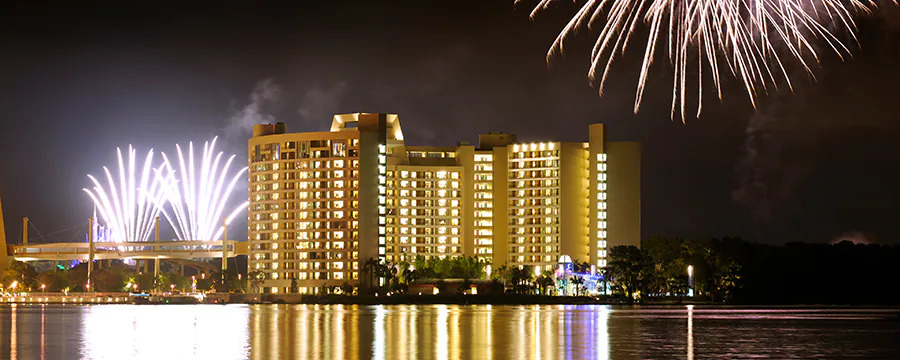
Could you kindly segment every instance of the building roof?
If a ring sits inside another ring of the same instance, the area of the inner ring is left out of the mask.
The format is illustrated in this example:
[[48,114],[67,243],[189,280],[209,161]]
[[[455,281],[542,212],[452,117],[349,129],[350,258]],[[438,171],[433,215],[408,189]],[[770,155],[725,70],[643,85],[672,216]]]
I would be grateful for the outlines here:
[[385,115],[386,120],[386,131],[388,136],[393,138],[394,140],[403,141],[404,139],[398,115],[395,114],[361,113],[350,113],[346,114],[340,114],[334,115],[330,131],[335,132],[345,130],[356,130],[361,117],[362,118]]

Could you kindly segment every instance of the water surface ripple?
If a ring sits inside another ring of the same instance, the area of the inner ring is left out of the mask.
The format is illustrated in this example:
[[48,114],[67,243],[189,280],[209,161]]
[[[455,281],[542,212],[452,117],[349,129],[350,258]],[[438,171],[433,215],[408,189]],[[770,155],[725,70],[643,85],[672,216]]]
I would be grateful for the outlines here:
[[488,305],[400,305],[378,306],[327,305],[0,305],[0,359],[16,359],[265,359],[659,359],[760,358],[790,359],[833,358],[887,359],[900,357],[900,309],[826,308],[752,309],[680,306],[652,308],[573,305],[494,306]]

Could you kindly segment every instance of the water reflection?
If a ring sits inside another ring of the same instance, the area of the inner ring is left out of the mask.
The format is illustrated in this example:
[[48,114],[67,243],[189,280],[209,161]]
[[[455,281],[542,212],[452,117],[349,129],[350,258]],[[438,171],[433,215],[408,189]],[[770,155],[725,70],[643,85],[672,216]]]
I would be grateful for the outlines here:
[[112,359],[131,358],[135,359],[192,358],[217,359],[245,359],[249,350],[246,345],[248,309],[242,306],[198,306],[160,305],[156,306],[110,305],[95,305],[81,308],[82,320],[80,358],[99,359]]
[[306,359],[336,358],[347,359],[504,359],[512,358],[533,359],[581,359],[608,358],[608,323],[609,309],[605,307],[555,306],[470,306],[448,305],[421,306],[407,305],[388,306],[318,305],[284,305],[280,306],[251,306],[250,357],[254,359],[267,359],[275,357]]
[[18,334],[18,330],[17,326],[18,322],[17,315],[17,311],[18,307],[17,304],[11,304],[11,313],[10,317],[11,321],[10,340],[10,358],[14,360],[18,359],[18,340],[17,342]]
[[407,305],[385,306],[326,305],[216,305],[152,306],[106,305],[83,306],[63,305],[13,305],[0,308],[0,359],[118,359],[203,358],[226,359],[517,359],[603,359],[761,357],[784,358],[836,357],[890,358],[897,353],[900,324],[896,320],[898,310],[845,310],[837,309],[747,310],[683,307],[657,308],[613,308],[605,306],[513,306]]
[[694,360],[693,337],[693,311],[694,305],[687,305],[687,360]]

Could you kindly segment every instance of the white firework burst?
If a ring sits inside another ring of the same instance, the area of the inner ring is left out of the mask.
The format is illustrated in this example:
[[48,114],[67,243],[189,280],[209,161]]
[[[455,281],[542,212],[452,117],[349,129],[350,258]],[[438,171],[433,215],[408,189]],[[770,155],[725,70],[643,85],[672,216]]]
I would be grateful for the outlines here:
[[[686,115],[686,94],[696,91],[697,100],[696,113],[699,118],[702,109],[704,74],[708,75],[718,97],[722,98],[721,84],[723,75],[729,75],[741,82],[751,102],[755,107],[757,93],[782,83],[792,88],[787,62],[794,61],[800,64],[806,73],[812,75],[811,62],[819,62],[819,52],[814,42],[819,41],[843,59],[851,52],[838,35],[847,32],[855,42],[854,14],[867,14],[877,7],[874,1],[848,0],[568,0],[580,4],[580,8],[558,35],[547,53],[547,61],[563,51],[564,40],[579,29],[585,28],[593,30],[599,26],[599,32],[592,51],[588,77],[602,95],[612,65],[617,56],[624,54],[627,47],[641,37],[638,32],[646,31],[646,41],[643,46],[643,59],[635,97],[634,112],[639,111],[649,70],[654,61],[658,46],[664,48],[673,67],[671,116],[679,112],[683,122]],[[562,0],[539,0],[531,12],[532,18],[553,3]]]
[[[163,170],[159,173],[166,199],[171,206],[171,212],[163,211],[164,216],[174,229],[178,240],[214,240],[219,238],[223,231],[221,220],[229,197],[241,176],[248,170],[246,166],[231,174],[232,166],[235,155],[231,155],[223,164],[223,152],[215,152],[216,137],[210,142],[205,142],[198,164],[195,160],[193,143],[189,143],[186,155],[180,146],[176,145],[178,164],[178,171],[174,169],[168,157],[163,153]],[[232,219],[247,208],[249,202],[245,201],[228,213],[225,223],[230,223]]]
[[159,178],[155,175],[161,169],[153,167],[153,149],[148,152],[139,170],[138,167],[137,151],[129,144],[127,155],[127,163],[123,157],[121,149],[117,148],[118,162],[118,172],[115,178],[107,166],[103,167],[106,178],[105,186],[94,176],[88,175],[94,186],[90,189],[82,189],[89,195],[111,233],[112,242],[136,242],[147,241],[154,229],[155,219],[161,211],[157,205],[165,198],[164,188]]

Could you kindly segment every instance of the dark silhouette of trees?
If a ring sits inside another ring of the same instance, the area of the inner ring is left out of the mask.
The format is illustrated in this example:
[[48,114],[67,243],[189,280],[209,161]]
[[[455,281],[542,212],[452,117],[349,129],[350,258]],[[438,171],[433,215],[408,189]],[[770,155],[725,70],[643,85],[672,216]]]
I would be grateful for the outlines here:
[[649,278],[649,274],[652,270],[652,260],[646,250],[633,246],[617,246],[610,249],[610,259],[608,265],[608,272],[615,288],[629,298],[638,297],[648,289],[651,282]]
[[687,267],[693,265],[694,295],[715,302],[742,304],[898,304],[900,300],[897,296],[900,281],[896,276],[900,262],[900,246],[892,246],[843,242],[836,244],[816,244],[794,243],[778,246],[752,243],[736,238],[701,240],[656,237],[643,240],[641,248],[621,246],[610,248],[610,259],[607,268],[601,270],[611,282],[614,292],[629,297],[639,293],[641,298],[657,296],[682,297],[689,291]]
[[545,271],[535,280],[535,284],[540,291],[541,295],[550,295],[552,290],[556,283],[553,277],[554,275],[552,271]]

